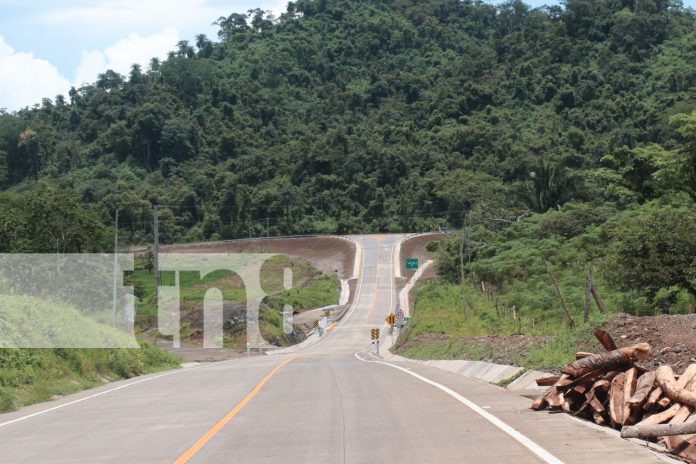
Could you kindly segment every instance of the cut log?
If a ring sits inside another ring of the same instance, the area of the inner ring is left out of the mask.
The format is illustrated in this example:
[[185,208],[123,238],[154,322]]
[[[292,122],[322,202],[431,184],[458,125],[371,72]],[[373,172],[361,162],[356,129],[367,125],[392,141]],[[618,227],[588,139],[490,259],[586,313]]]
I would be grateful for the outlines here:
[[603,330],[597,329],[594,333],[595,336],[605,349],[607,351],[613,351],[617,349],[617,347],[613,339],[610,334]]
[[592,395],[592,397],[589,401],[589,403],[593,410],[598,413],[603,414],[606,412],[606,409],[602,403],[595,397],[597,396]]
[[623,394],[623,414],[624,424],[629,423],[631,418],[631,412],[630,401],[636,389],[637,381],[637,371],[635,367],[633,367],[626,372],[625,377],[624,387]]
[[677,385],[681,388],[685,388],[691,382],[696,378],[696,364],[690,364],[685,370],[683,374],[676,379]]
[[670,420],[669,424],[673,425],[677,425],[685,422],[691,415],[693,411],[693,408],[689,406],[681,406],[675,416]]
[[[683,453],[679,453],[685,448],[694,448],[696,443],[696,437],[693,435],[688,435],[674,435],[665,437],[665,444],[668,450],[684,457]],[[696,423],[696,415],[693,414],[681,423],[674,424],[671,420],[670,425],[675,426],[692,424]],[[682,407],[677,415],[673,420],[674,421],[683,410],[686,407]]]
[[623,412],[624,414],[623,394],[626,375],[625,373],[620,373],[612,380],[609,392],[609,401],[610,417],[612,425],[613,426],[623,425],[624,421]]
[[530,408],[536,410],[541,410],[545,408],[548,404],[548,398],[554,391],[555,393],[555,388],[552,386],[534,400]]
[[640,409],[646,402],[650,393],[653,389],[655,382],[655,371],[648,371],[639,378],[636,384],[636,388],[635,392],[628,402],[630,407],[634,410]]
[[674,417],[679,410],[681,405],[676,404],[668,409],[662,412],[651,415],[645,418],[637,424],[638,426],[651,425],[655,425],[660,424],[669,420]]
[[681,435],[691,435],[696,434],[696,422],[690,422],[692,423],[672,424],[650,425],[645,425],[625,426],[621,431],[621,438],[634,438],[645,439]]
[[644,404],[642,408],[646,411],[648,411],[654,407],[657,402],[658,402],[662,395],[662,389],[658,387],[649,394],[648,398]]
[[661,408],[666,408],[672,403],[671,399],[665,396],[664,396],[660,398],[660,399],[657,403],[657,405]]
[[562,407],[564,403],[564,394],[556,390],[554,386],[552,393],[547,398],[548,404],[550,408],[556,410]]
[[595,412],[593,412],[593,418],[596,424],[597,423],[599,425],[604,425],[606,422],[606,420],[602,414]]
[[594,382],[596,378],[604,373],[601,371],[591,371],[569,382],[559,382],[556,384],[556,388],[561,391],[564,391],[579,385],[583,385],[589,387]]
[[643,359],[650,356],[651,352],[651,348],[649,344],[645,343],[640,343],[629,347],[622,348],[606,353],[598,354],[577,360],[565,366],[562,372],[576,378],[594,370],[605,371],[603,372],[619,369],[624,369],[631,366],[636,360]]
[[550,376],[548,377],[544,377],[536,379],[536,384],[539,386],[552,386],[557,383],[560,379],[560,376]]
[[[696,393],[690,391],[679,385],[685,375],[682,375],[678,382],[674,379],[674,374],[670,366],[660,366],[656,371],[656,378],[659,385],[666,397],[678,403],[689,406],[696,407]],[[683,383],[683,385],[687,385],[688,380]],[[689,366],[688,371],[691,366]]]

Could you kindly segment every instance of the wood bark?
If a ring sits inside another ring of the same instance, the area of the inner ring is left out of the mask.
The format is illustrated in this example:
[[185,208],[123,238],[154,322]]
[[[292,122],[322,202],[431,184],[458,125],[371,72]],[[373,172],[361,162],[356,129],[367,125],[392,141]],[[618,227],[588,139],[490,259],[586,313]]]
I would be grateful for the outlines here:
[[645,439],[681,435],[689,435],[696,434],[696,422],[689,422],[691,423],[672,424],[644,425],[627,426],[622,428],[621,435],[622,438],[634,438]]
[[[682,375],[678,382],[674,379],[674,374],[670,366],[660,366],[656,371],[656,378],[659,385],[666,397],[680,404],[696,407],[696,393],[683,388],[681,382],[685,375]],[[688,380],[683,383],[685,386]]]
[[658,402],[662,395],[662,389],[658,387],[649,394],[648,398],[644,404],[642,408],[646,411],[648,411],[654,407],[657,402]]
[[656,377],[654,371],[649,371],[642,375],[641,375],[637,382],[635,392],[628,402],[629,406],[635,410],[640,409],[646,402],[650,393],[653,389]]
[[622,348],[606,353],[598,354],[577,360],[565,366],[562,372],[576,378],[584,375],[591,371],[596,370],[602,371],[621,370],[631,366],[636,360],[645,358],[650,356],[651,352],[651,348],[649,344],[645,343],[640,343],[629,347]]
[[634,366],[626,372],[623,394],[623,414],[624,424],[631,422],[631,412],[630,401],[636,389],[637,381],[637,370]]
[[560,381],[560,376],[547,376],[549,377],[544,377],[536,379],[536,384],[539,386],[552,386],[558,382],[559,379]]
[[612,380],[609,392],[609,402],[611,423],[615,427],[618,425],[623,425],[624,421],[623,412],[624,411],[623,404],[623,394],[626,375],[625,373],[620,373]]
[[662,412],[654,414],[644,419],[636,425],[653,425],[660,424],[669,420],[674,417],[680,408],[681,405],[675,404],[668,409]]
[[594,335],[602,345],[607,351],[612,351],[618,349],[613,339],[610,334],[605,331],[600,329],[595,329]]

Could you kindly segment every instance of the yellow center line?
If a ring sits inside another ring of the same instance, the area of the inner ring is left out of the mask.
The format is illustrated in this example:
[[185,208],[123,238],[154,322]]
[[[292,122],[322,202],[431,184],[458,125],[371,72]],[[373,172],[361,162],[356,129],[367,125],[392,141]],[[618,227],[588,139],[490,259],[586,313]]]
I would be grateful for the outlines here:
[[266,383],[283,367],[296,358],[288,358],[277,365],[255,386],[253,390],[219,421],[209,430],[192,446],[174,461],[174,464],[185,464],[198,452],[226,425],[258,394]]

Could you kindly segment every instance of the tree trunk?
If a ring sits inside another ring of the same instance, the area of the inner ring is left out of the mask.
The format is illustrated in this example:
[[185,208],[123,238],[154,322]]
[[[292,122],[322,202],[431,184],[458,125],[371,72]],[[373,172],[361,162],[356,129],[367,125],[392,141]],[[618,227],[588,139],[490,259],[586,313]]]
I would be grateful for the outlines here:
[[656,378],[660,387],[668,398],[680,404],[696,407],[696,393],[687,390],[680,386],[675,379],[673,371],[670,366],[660,366],[656,371]]
[[674,424],[648,425],[643,425],[627,426],[622,429],[621,434],[621,438],[632,438],[647,439],[667,436],[684,435],[689,435],[696,434],[696,422],[686,422],[688,423]]
[[611,352],[598,354],[577,360],[567,365],[563,368],[562,372],[576,378],[580,377],[592,371],[600,371],[607,372],[613,370],[622,370],[630,366],[637,360],[649,357],[651,353],[651,348],[649,344],[645,343],[640,343],[630,347],[620,348]]

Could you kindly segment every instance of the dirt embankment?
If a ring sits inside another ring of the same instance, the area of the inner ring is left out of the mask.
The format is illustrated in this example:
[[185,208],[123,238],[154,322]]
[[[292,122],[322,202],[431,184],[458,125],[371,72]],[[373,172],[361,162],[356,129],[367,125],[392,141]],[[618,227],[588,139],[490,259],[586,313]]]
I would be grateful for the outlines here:
[[[421,267],[426,261],[431,260],[435,261],[436,253],[430,252],[426,248],[428,243],[446,238],[447,234],[437,233],[429,233],[431,234],[418,235],[414,237],[405,239],[401,247],[400,258],[401,275],[408,280],[415,274],[415,270],[406,269],[406,258],[417,258]],[[437,276],[434,266],[430,266],[425,272],[421,278],[429,278]]]
[[163,253],[235,253],[246,252],[283,254],[308,261],[324,273],[328,275],[337,274],[340,279],[348,279],[352,277],[354,264],[355,246],[348,240],[336,237],[298,237],[296,238],[281,238],[240,240],[223,242],[213,242],[190,244],[164,245],[159,249]]
[[682,371],[688,364],[696,362],[696,314],[690,315],[666,315],[650,317],[638,317],[627,315],[621,315],[611,321],[606,330],[611,334],[619,346],[626,346],[641,342],[648,342],[653,347],[653,356],[648,360],[643,362],[642,367],[653,368],[663,364],[670,364],[677,370]]

